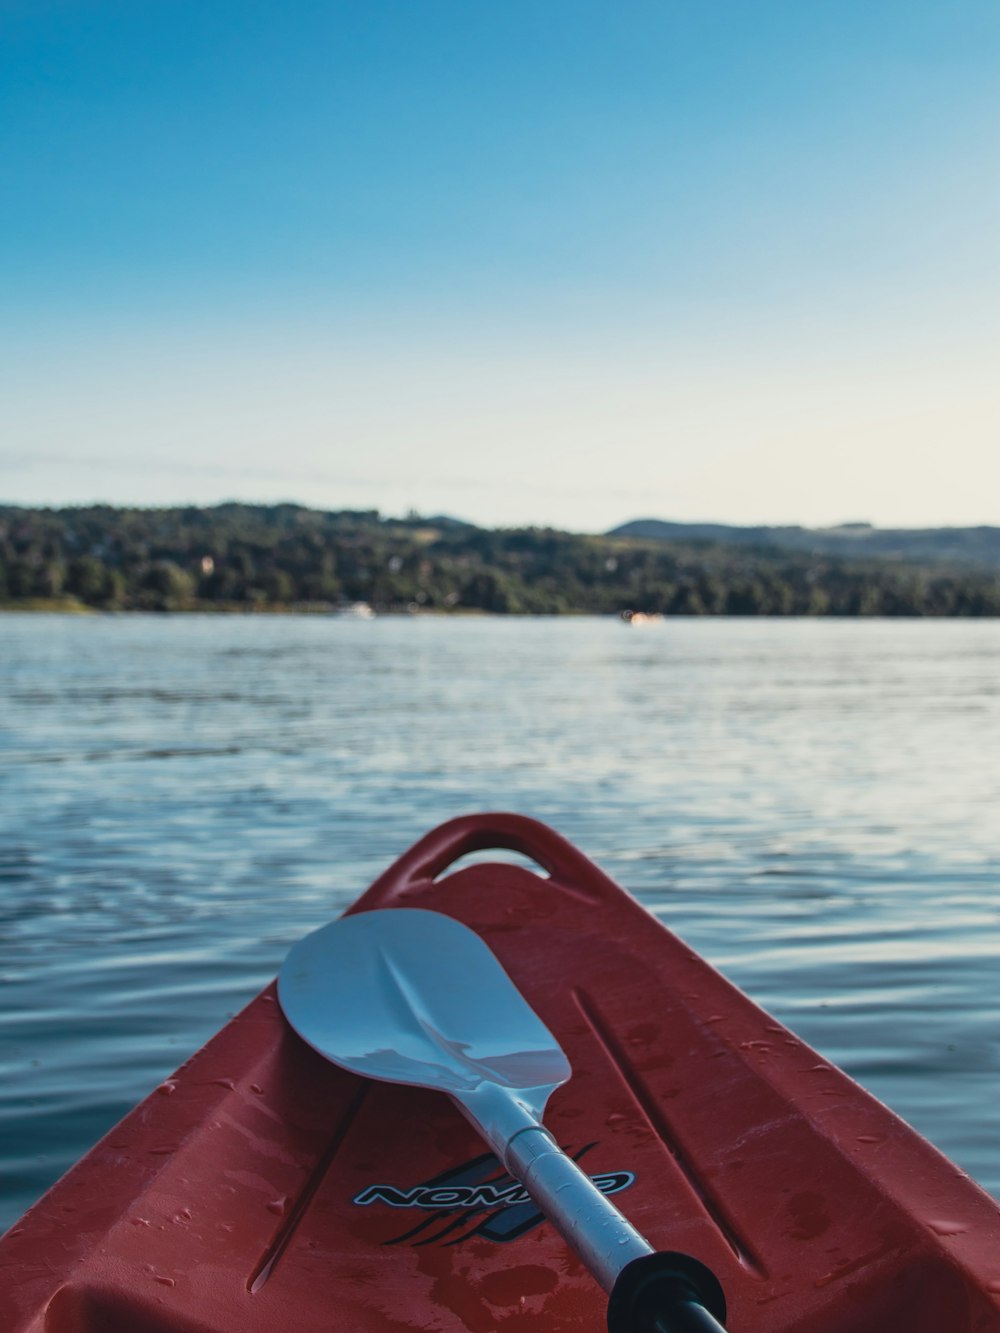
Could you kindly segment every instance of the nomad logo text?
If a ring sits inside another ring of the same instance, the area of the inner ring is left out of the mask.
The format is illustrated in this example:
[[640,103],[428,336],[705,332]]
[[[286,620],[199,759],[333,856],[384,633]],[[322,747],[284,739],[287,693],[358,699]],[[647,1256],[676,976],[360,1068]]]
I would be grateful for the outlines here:
[[[527,1204],[531,1198],[519,1182],[510,1180],[493,1183],[478,1183],[465,1185],[425,1184],[405,1191],[390,1185],[370,1185],[353,1198],[355,1205],[386,1204],[395,1208],[418,1208],[435,1210],[460,1208],[487,1209]],[[599,1174],[590,1177],[595,1186],[606,1195],[616,1193],[632,1184],[635,1178],[634,1173],[622,1171]]]

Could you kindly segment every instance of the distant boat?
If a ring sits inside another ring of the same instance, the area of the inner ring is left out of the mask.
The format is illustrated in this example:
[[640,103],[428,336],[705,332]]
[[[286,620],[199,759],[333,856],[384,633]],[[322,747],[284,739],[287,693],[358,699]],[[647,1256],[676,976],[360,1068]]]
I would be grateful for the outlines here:
[[365,620],[374,619],[376,614],[371,605],[363,601],[359,601],[334,608],[332,614],[341,618]]
[[648,613],[625,610],[620,613],[621,621],[630,626],[639,627],[664,621],[664,616],[660,613]]

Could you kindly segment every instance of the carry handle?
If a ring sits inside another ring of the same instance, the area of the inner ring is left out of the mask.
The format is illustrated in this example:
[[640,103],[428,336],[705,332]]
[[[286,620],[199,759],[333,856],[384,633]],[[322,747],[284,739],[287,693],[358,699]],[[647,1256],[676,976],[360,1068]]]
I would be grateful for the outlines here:
[[444,823],[419,841],[374,882],[371,892],[386,901],[406,896],[408,892],[437,878],[461,857],[473,852],[494,849],[513,851],[533,859],[558,883],[595,902],[600,901],[603,892],[613,885],[598,867],[547,825],[525,816],[506,812],[489,812],[463,816]]

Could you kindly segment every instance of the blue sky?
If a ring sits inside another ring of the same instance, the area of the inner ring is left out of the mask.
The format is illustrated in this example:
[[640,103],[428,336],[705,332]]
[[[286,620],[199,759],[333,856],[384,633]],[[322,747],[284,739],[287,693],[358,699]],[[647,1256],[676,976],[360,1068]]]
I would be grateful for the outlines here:
[[1000,283],[1000,7],[980,0],[663,0],[656,4],[546,0],[308,3],[8,0],[0,8],[0,302],[0,499],[28,502],[169,502],[289,498],[323,506],[455,512],[487,523],[543,522],[598,529],[640,514],[739,521],[1000,522],[997,369]]

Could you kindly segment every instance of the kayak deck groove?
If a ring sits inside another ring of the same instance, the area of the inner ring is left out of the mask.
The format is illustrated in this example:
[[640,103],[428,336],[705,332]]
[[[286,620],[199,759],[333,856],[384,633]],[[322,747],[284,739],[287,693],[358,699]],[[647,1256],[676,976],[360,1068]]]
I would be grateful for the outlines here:
[[653,1097],[639,1074],[630,1064],[611,1028],[601,1016],[596,1004],[585,989],[577,988],[574,993],[578,1005],[609,1061],[634,1099],[650,1128],[666,1150],[668,1163],[672,1162],[680,1178],[676,1187],[681,1190],[685,1184],[690,1191],[692,1207],[700,1206],[708,1220],[714,1225],[741,1265],[749,1271],[763,1275],[765,1270],[759,1257],[754,1254],[751,1240],[739,1232],[738,1227],[726,1214],[725,1201],[715,1196],[710,1183],[700,1176],[692,1157],[685,1149],[675,1127],[671,1124],[665,1106]]
[[335,1131],[332,1140],[317,1162],[294,1199],[279,1199],[269,1205],[274,1212],[287,1216],[287,1220],[280,1226],[247,1282],[247,1291],[255,1296],[270,1277],[283,1252],[291,1240],[313,1197],[327,1175],[340,1148],[352,1124],[361,1111],[369,1088],[369,1084],[361,1083]]
[[[519,815],[477,815],[450,822],[428,835],[379,878],[349,911],[421,906],[456,918],[480,934],[570,1058],[574,1076],[551,1097],[545,1124],[631,1222],[660,1249],[683,1251],[710,1265],[724,1285],[733,1333],[1000,1333],[1000,1207],[904,1123],[747,998],[556,833]],[[601,1290],[445,1096],[419,1089],[365,1081],[324,1061],[289,1029],[271,986],[122,1121],[0,1240],[0,1327],[13,1333],[312,1333],[335,1328],[386,1333],[597,1333],[606,1326]],[[500,846],[539,861],[549,877],[495,860],[445,873],[460,856]]]

